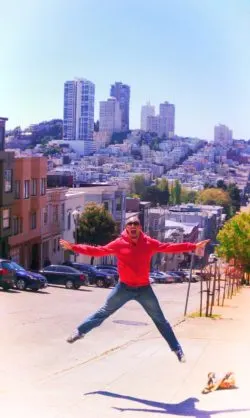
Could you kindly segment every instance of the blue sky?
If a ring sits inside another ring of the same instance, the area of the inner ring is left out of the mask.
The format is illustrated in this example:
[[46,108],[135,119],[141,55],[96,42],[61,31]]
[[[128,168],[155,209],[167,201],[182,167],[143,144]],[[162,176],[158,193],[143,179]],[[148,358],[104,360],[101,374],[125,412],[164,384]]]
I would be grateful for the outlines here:
[[0,115],[9,117],[8,127],[21,126],[63,116],[63,82],[76,76],[87,78],[96,84],[96,119],[99,111],[99,101],[108,98],[111,82],[121,81],[131,86],[131,128],[140,127],[140,106],[149,100],[158,107],[159,103],[166,100],[176,105],[176,134],[212,139],[214,124],[223,123],[233,129],[235,138],[250,138],[250,0],[244,0],[40,0],[10,0],[1,2],[0,27],[1,54],[0,65]]

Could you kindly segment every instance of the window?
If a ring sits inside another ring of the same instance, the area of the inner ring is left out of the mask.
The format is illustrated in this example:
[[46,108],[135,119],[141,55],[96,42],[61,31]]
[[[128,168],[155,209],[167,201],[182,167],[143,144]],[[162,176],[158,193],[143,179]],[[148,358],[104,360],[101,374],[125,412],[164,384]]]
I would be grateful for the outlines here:
[[8,169],[6,170],[4,170],[4,192],[6,192],[7,193],[12,191],[12,170]]
[[64,222],[65,218],[65,206],[64,202],[61,206],[61,221]]
[[122,206],[121,203],[121,198],[117,198],[116,201],[116,211],[121,211]]
[[43,224],[46,225],[47,225],[48,221],[48,208],[47,206],[44,210]]
[[3,209],[2,215],[3,221],[3,229],[7,229],[10,228],[10,209]]
[[36,212],[32,212],[34,213],[31,213],[31,228],[32,230],[36,229],[37,225],[37,221]]
[[31,196],[36,196],[37,194],[37,179],[31,179]]
[[67,216],[67,229],[70,230],[71,228],[71,212],[69,212]]
[[21,189],[21,183],[18,179],[16,182],[15,180],[14,189],[14,198],[16,199],[20,199]]
[[19,234],[20,226],[19,227],[20,217],[19,219],[16,215],[14,218],[13,216],[13,233],[14,235],[18,235]]
[[55,205],[53,208],[53,223],[58,223],[58,205]]
[[41,181],[41,195],[45,195],[46,193],[46,178],[42,178]]
[[109,203],[110,202],[106,201],[103,203],[105,210],[109,211]]
[[24,183],[24,199],[28,199],[30,195],[30,182],[29,180],[25,180]]

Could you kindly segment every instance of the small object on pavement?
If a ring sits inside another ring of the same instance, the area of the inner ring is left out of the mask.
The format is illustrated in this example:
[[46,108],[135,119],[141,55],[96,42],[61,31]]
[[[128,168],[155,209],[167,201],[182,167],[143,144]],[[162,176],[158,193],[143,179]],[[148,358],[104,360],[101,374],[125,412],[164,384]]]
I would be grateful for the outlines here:
[[208,379],[206,387],[202,390],[202,393],[205,394],[212,392],[219,389],[229,389],[236,388],[236,384],[235,375],[233,372],[229,372],[220,374],[217,374],[213,372],[209,372],[208,375]]

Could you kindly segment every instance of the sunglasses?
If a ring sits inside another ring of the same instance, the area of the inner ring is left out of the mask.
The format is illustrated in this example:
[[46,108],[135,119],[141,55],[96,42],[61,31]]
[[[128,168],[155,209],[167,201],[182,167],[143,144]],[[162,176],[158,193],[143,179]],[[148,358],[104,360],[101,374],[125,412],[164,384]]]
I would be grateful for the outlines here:
[[136,226],[140,226],[140,223],[137,221],[133,222],[129,222],[125,225],[128,226],[134,226],[132,225]]

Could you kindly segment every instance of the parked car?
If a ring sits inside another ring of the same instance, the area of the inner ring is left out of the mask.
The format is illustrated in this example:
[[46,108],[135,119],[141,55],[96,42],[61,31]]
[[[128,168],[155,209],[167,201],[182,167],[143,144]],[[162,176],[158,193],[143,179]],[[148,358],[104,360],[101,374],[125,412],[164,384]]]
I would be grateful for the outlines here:
[[65,285],[66,289],[78,289],[86,283],[87,279],[86,275],[74,268],[69,266],[61,265],[51,265],[43,268],[40,272],[42,274],[46,277],[49,284]]
[[118,270],[116,266],[110,265],[105,265],[101,264],[103,265],[95,265],[94,267],[98,270],[104,271],[114,276],[114,277],[117,283],[118,282],[119,278]]
[[15,275],[15,287],[19,290],[23,290],[30,289],[33,291],[37,291],[39,290],[47,287],[47,281],[45,277],[40,274],[34,272],[28,271],[24,268],[15,262],[10,260],[3,260],[2,263],[3,268],[11,272]]
[[170,271],[168,271],[167,274],[171,275],[174,279],[176,283],[183,283],[184,280],[181,275],[178,274],[174,272]]
[[4,259],[0,259],[0,287],[7,291],[8,290],[14,288],[15,284],[15,278],[16,276],[14,271],[6,268],[6,263],[10,262],[9,261]]
[[151,272],[150,273],[150,281],[153,280],[155,284],[156,283],[173,283],[175,282],[175,278],[171,275],[168,274],[164,272],[158,271],[153,271]]
[[115,279],[113,274],[104,270],[100,270],[95,268],[95,267],[88,264],[73,262],[67,261],[69,262],[64,262],[63,265],[71,266],[81,272],[87,275],[88,279],[88,284],[92,285],[96,285],[98,287],[102,287],[109,288],[109,287],[114,285],[115,283]]

